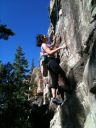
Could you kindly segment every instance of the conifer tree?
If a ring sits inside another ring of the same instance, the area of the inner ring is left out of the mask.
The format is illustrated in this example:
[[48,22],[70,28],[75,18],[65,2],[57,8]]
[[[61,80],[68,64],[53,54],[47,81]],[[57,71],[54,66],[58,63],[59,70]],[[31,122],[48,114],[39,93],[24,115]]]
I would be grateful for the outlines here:
[[20,97],[24,98],[24,93],[26,89],[27,88],[29,87],[25,84],[27,83],[24,83],[24,79],[25,79],[27,74],[29,70],[28,69],[28,64],[27,60],[24,56],[24,54],[21,47],[18,47],[16,50],[15,58],[13,63],[14,73],[14,85],[16,89],[16,95],[19,99]]
[[0,39],[8,40],[9,36],[13,36],[15,34],[11,29],[7,28],[7,26],[6,25],[2,25],[1,23],[0,28]]
[[25,78],[26,74],[28,71],[28,63],[26,58],[25,60],[24,54],[21,47],[18,47],[16,50],[15,58],[13,64],[15,74],[15,78],[19,80],[23,80]]

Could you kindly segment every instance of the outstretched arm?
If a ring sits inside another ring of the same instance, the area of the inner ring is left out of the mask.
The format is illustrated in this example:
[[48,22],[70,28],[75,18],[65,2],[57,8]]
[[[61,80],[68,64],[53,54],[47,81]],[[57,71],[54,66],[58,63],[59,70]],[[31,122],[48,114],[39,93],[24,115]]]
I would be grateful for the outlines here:
[[46,53],[49,53],[47,54],[51,55],[55,53],[61,49],[63,49],[67,46],[64,44],[61,46],[57,48],[51,50],[44,42],[42,45],[42,46]]

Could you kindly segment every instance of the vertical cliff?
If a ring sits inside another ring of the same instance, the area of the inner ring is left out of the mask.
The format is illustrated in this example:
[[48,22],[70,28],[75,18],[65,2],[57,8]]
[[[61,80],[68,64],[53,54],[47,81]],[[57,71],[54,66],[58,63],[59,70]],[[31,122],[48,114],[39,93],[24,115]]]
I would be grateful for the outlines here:
[[60,38],[57,42],[56,46],[62,45],[64,42],[67,46],[68,47],[65,49],[60,51],[61,67],[65,70],[68,77],[70,83],[69,87],[72,91],[72,94],[65,94],[66,98],[66,100],[63,106],[59,107],[55,114],[53,119],[51,122],[50,128],[96,128],[96,75],[96,0],[50,0],[49,14],[50,16],[50,26],[48,30],[49,37],[54,29],[55,33],[55,34],[59,36]]

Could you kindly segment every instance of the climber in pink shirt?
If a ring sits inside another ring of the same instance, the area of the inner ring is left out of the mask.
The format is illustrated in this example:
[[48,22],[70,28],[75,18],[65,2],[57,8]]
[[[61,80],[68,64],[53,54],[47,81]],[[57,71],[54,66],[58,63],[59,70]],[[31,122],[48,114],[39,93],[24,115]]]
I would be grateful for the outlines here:
[[52,82],[51,93],[52,91],[52,102],[57,104],[61,104],[61,103],[57,97],[55,96],[57,96],[56,92],[57,94],[57,89],[59,85],[58,84],[58,76],[61,75],[64,79],[64,83],[67,85],[68,80],[67,79],[65,73],[60,66],[57,60],[58,59],[56,59],[54,54],[58,52],[60,50],[66,48],[66,45],[64,44],[61,46],[57,48],[54,48],[54,45],[56,41],[56,37],[55,36],[53,40],[54,40],[52,44],[49,45],[48,43],[47,45],[48,37],[42,34],[38,34],[40,35],[37,35],[37,46],[41,47],[41,53],[42,63],[44,63],[49,71],[51,76]]

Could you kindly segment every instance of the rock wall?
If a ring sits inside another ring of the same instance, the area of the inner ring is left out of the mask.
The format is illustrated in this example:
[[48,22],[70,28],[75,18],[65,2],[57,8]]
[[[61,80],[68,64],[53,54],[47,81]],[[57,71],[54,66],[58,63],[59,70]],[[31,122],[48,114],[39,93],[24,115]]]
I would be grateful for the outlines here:
[[49,37],[54,30],[55,34],[61,38],[57,41],[56,46],[61,46],[64,42],[67,46],[68,47],[65,49],[60,51],[61,67],[66,71],[70,84],[69,88],[72,90],[72,94],[65,94],[67,99],[64,104],[64,105],[59,108],[51,122],[50,128],[96,128],[96,108],[95,110],[96,104],[96,0],[50,0],[49,14],[50,16],[50,25],[48,31]]

